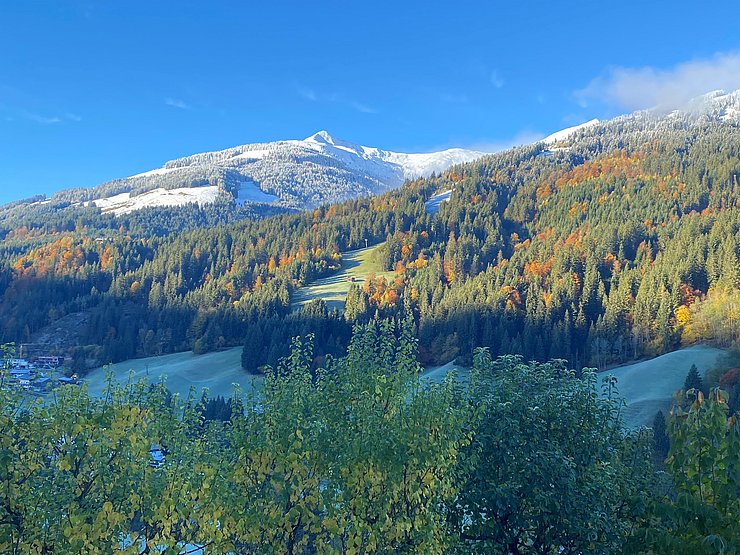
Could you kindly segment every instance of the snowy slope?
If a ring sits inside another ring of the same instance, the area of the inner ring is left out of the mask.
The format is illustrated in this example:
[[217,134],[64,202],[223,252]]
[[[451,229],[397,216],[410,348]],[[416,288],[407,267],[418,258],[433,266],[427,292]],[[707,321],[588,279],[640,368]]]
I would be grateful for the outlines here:
[[687,105],[673,112],[672,115],[690,114],[718,120],[726,122],[740,122],[740,89],[729,93],[723,90],[716,90],[691,100]]
[[308,147],[326,155],[341,159],[348,164],[372,174],[377,171],[383,173],[389,170],[378,168],[378,161],[391,166],[394,175],[400,167],[404,179],[411,179],[421,177],[427,177],[433,173],[441,172],[454,165],[467,162],[483,156],[487,153],[456,148],[438,152],[411,154],[386,151],[375,148],[356,145],[336,139],[325,131],[321,131],[304,140],[295,142],[300,146]]
[[579,125],[566,128],[556,132],[544,138],[542,141],[549,145],[559,143],[563,141],[581,130],[586,129],[600,123],[599,119],[593,119],[589,121]]
[[159,188],[132,197],[130,193],[123,193],[106,198],[93,200],[92,204],[100,208],[102,212],[117,215],[125,214],[145,208],[154,207],[170,207],[183,206],[191,203],[206,204],[215,202],[220,193],[218,187],[214,186],[206,186],[208,187],[167,189]]
[[548,136],[542,140],[548,148],[540,153],[546,157],[558,151],[568,151],[573,144],[581,139],[605,132],[616,127],[620,129],[619,133],[627,133],[639,130],[654,130],[667,129],[677,126],[689,126],[708,123],[736,125],[740,124],[740,90],[729,92],[718,90],[702,95],[667,113],[664,109],[658,108],[638,111],[606,121],[594,119],[579,125],[563,129]]
[[393,152],[354,144],[334,137],[324,130],[302,140],[291,140],[238,146],[220,151],[197,154],[167,162],[163,167],[104,184],[86,193],[85,199],[107,212],[121,214],[151,206],[176,206],[192,202],[202,203],[215,202],[222,191],[221,199],[231,197],[239,203],[275,204],[292,208],[303,209],[364,196],[379,194],[400,186],[405,180],[444,171],[451,166],[477,159],[487,153],[460,149],[451,149],[439,152],[415,154]]
[[431,197],[425,204],[425,208],[428,213],[432,214],[436,214],[440,209],[442,203],[450,200],[452,192],[451,188],[450,190],[446,190]]

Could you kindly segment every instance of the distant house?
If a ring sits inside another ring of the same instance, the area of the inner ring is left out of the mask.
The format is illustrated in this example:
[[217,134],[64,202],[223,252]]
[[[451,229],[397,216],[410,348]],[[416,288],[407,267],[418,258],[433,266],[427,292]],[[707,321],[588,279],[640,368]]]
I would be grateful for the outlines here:
[[22,387],[26,388],[30,387],[32,376],[27,369],[12,369],[9,374],[11,381],[17,384]]
[[61,366],[64,360],[62,356],[39,356],[34,359],[37,363],[44,366],[55,367]]
[[31,364],[27,359],[15,358],[13,359],[8,359],[7,365],[12,368],[28,368],[33,366]]

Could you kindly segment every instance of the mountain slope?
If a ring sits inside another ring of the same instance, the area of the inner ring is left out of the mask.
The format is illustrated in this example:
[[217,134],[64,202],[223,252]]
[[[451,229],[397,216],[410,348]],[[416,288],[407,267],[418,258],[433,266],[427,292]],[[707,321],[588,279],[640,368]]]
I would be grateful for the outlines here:
[[[732,115],[737,94],[704,97],[701,109],[670,113],[640,112],[576,131],[552,147],[542,142],[491,155],[374,198],[365,198],[301,213],[264,218],[220,219],[199,212],[229,213],[230,207],[220,203],[197,209],[143,211],[115,219],[91,209],[54,202],[3,208],[0,231],[0,330],[9,341],[39,343],[35,336],[67,314],[85,313],[89,320],[68,343],[68,352],[80,369],[96,358],[96,364],[193,348],[200,352],[241,344],[251,345],[243,366],[255,370],[286,355],[292,336],[314,333],[319,355],[339,353],[353,323],[403,318],[409,309],[418,320],[420,360],[436,366],[484,344],[495,354],[520,353],[528,359],[566,358],[574,365],[607,366],[677,348],[687,320],[717,313],[740,285],[740,132]],[[318,304],[308,304],[306,313],[291,311],[291,301],[302,288],[337,274],[348,251],[379,244],[376,261],[389,275],[350,285],[344,320]],[[331,148],[355,161],[375,153],[320,135],[306,141],[315,154]],[[256,146],[213,157],[259,156]],[[164,177],[180,166],[171,165],[152,175]]]
[[453,165],[470,161],[485,156],[483,152],[460,149],[451,149],[439,152],[415,154],[399,153],[358,145],[335,138],[326,131],[321,131],[305,139],[243,145],[219,151],[197,154],[167,162],[163,167],[106,183],[92,189],[66,191],[55,195],[58,199],[91,202],[102,209],[119,215],[150,206],[176,206],[189,202],[206,203],[215,201],[220,193],[231,197],[241,203],[248,202],[280,205],[289,208],[303,209],[369,195],[376,195],[398,187],[407,179],[422,177],[441,172]]
[[670,128],[677,128],[715,123],[740,124],[740,90],[729,92],[718,90],[704,94],[669,112],[658,108],[638,111],[606,121],[593,119],[582,124],[560,130],[544,138],[542,142],[556,150],[560,147],[575,143],[583,139],[589,140],[596,136],[607,134],[611,131],[617,131],[620,135],[650,132],[660,133]]
[[601,122],[597,119],[593,119],[582,124],[566,128],[551,134],[541,141],[549,145],[550,144],[556,144],[563,141],[580,131],[594,126]]

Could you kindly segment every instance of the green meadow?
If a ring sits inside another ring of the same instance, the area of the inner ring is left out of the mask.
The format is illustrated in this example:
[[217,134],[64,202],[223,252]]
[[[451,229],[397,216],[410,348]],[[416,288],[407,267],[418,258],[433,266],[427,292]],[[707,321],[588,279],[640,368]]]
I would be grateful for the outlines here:
[[295,293],[292,300],[294,309],[298,309],[313,300],[321,298],[325,301],[329,310],[337,309],[343,312],[346,298],[350,288],[353,283],[361,285],[370,274],[383,275],[389,280],[395,278],[395,272],[384,271],[374,254],[384,243],[370,247],[343,253],[341,268],[333,275],[317,280],[308,285],[301,288]]

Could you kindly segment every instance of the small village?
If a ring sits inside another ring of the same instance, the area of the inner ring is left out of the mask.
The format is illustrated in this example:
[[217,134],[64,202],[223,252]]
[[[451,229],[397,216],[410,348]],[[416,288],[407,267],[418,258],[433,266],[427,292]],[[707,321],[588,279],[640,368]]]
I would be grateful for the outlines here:
[[50,392],[56,387],[63,385],[75,385],[79,383],[78,375],[66,376],[64,368],[65,357],[53,355],[43,355],[26,358],[13,358],[5,359],[0,374],[0,384],[6,384],[11,387],[18,388],[33,394],[42,395]]

